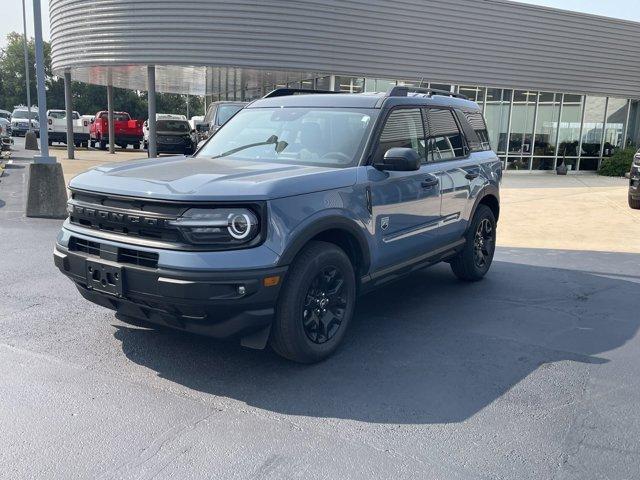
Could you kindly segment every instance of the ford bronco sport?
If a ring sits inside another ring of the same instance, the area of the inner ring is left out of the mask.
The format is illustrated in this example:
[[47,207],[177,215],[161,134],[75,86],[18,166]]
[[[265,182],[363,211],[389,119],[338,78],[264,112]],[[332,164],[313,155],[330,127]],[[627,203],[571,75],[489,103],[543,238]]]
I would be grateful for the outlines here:
[[263,349],[268,342],[277,353],[291,360],[308,363],[321,360],[336,351],[352,319],[356,296],[421,268],[443,261],[449,262],[455,275],[465,281],[479,281],[489,270],[494,253],[499,206],[500,161],[490,147],[485,123],[478,105],[452,93],[398,86],[383,94],[309,94],[289,89],[277,90],[241,110],[193,155],[136,161],[95,168],[72,179],[69,216],[59,234],[54,253],[55,265],[74,282],[84,298],[118,312],[121,319],[162,325],[216,337],[235,336],[246,346]]

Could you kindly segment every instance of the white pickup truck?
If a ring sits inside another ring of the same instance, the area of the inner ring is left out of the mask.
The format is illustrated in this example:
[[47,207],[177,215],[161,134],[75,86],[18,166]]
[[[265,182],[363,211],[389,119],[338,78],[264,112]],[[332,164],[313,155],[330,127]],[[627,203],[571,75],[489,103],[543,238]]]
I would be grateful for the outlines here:
[[[48,110],[47,114],[49,145],[54,142],[66,144],[67,139],[66,110]],[[91,121],[89,116],[82,116],[76,111],[72,112],[73,125],[74,143],[76,147],[88,147],[89,137],[89,132]]]

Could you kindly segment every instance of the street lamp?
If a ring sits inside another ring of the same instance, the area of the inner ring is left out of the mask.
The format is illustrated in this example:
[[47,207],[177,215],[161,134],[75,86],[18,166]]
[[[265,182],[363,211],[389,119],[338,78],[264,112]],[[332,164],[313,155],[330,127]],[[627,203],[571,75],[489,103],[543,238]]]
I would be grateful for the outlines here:
[[26,17],[26,11],[25,0],[22,0],[23,20],[23,32],[24,36],[23,40],[24,54],[26,89],[28,113],[28,130],[25,136],[25,149],[30,150],[38,150],[37,138],[35,134],[32,130],[32,121],[30,87],[29,63],[27,30]]
[[26,209],[26,215],[30,217],[53,218],[66,218],[67,193],[61,164],[57,162],[55,157],[49,157],[47,124],[46,117],[46,99],[44,69],[44,54],[42,33],[40,0],[33,0],[34,28],[35,37],[37,89],[40,124],[41,155],[34,157],[34,163],[30,163],[29,170],[28,191]]

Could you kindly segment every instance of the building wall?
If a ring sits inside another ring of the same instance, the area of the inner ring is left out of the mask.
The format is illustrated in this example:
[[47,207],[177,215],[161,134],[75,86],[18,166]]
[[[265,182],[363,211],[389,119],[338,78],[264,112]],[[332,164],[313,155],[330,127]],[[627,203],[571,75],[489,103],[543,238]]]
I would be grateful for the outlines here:
[[[359,76],[414,79],[424,77],[432,81],[554,91],[610,95],[640,98],[640,24],[496,0],[297,0],[233,0],[156,1],[152,0],[52,0],[50,5],[54,71],[59,72],[71,67],[77,79],[87,79],[95,66],[137,65],[146,64],[193,66],[210,65],[270,70],[320,72]],[[126,69],[118,69],[117,82],[127,78]],[[131,76],[140,75],[141,69],[130,68]]]

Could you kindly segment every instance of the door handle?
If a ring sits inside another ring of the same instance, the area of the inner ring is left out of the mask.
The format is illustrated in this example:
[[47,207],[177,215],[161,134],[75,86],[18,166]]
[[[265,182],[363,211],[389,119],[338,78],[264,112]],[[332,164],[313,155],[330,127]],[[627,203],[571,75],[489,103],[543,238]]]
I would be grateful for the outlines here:
[[434,177],[435,178],[428,178],[424,179],[421,183],[422,188],[430,188],[435,186],[438,185],[439,181],[438,179]]
[[479,177],[479,173],[472,173],[470,172],[465,175],[465,178],[469,180],[473,180]]

